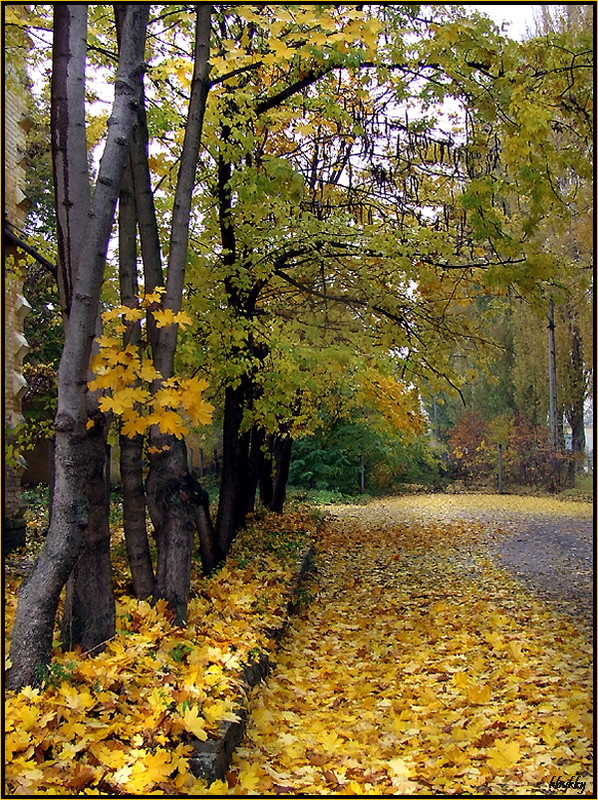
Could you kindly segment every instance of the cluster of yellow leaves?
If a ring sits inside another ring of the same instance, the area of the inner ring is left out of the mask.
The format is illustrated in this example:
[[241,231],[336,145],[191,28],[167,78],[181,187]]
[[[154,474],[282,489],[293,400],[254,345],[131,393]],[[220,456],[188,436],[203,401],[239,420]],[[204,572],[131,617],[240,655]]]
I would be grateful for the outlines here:
[[[134,307],[119,306],[102,314],[104,325],[117,321],[112,334],[100,336],[96,341],[101,350],[92,358],[91,367],[95,377],[88,383],[90,390],[106,392],[99,400],[99,406],[102,411],[115,413],[122,418],[121,433],[130,437],[144,433],[151,425],[157,425],[162,433],[171,434],[180,438],[189,432],[188,419],[195,426],[210,424],[214,407],[202,397],[209,385],[203,378],[178,379],[174,378],[164,380],[151,361],[142,360],[140,349],[130,344],[124,345],[117,335],[127,332],[126,323],[138,323],[148,314],[152,315],[157,327],[168,327],[174,324],[181,326],[190,325],[192,321],[185,311],[176,313],[169,309],[155,308],[164,288],[160,287],[153,293],[141,297],[139,305]],[[88,427],[94,426],[93,420],[89,420]],[[151,387],[156,381],[159,388]]]
[[[5,791],[12,794],[198,794],[204,787],[189,771],[190,738],[204,740],[217,736],[221,722],[237,718],[238,705],[244,694],[240,666],[251,659],[251,652],[271,647],[270,633],[283,622],[290,599],[290,576],[296,568],[296,551],[313,538],[315,525],[308,515],[296,513],[279,518],[256,522],[239,536],[226,566],[210,578],[194,579],[187,628],[173,628],[164,603],[154,606],[122,595],[117,602],[117,634],[102,653],[94,657],[62,652],[57,644],[48,684],[42,691],[29,688],[7,695],[5,707],[6,754]],[[14,607],[14,596],[8,598],[6,628],[10,627]],[[297,548],[281,546],[295,541]],[[262,544],[271,541],[270,551]],[[14,580],[7,585],[14,591]]]
[[371,404],[381,415],[386,424],[394,432],[402,431],[406,439],[413,438],[424,430],[424,420],[420,411],[417,393],[409,390],[406,385],[390,376],[384,375],[378,371],[372,371],[366,378],[363,385],[363,391],[366,401]]
[[291,61],[302,58],[306,64],[313,64],[315,57],[324,58],[333,51],[345,54],[352,48],[363,48],[368,59],[375,57],[382,25],[379,20],[364,13],[361,9],[344,7],[340,10],[334,6],[314,6],[307,5],[277,8],[275,17],[268,20],[264,15],[250,6],[239,7],[238,13],[246,25],[262,31],[259,46],[255,48],[255,35],[251,40],[246,30],[238,41],[224,41],[221,45],[222,51],[211,56],[210,60],[212,77],[220,77],[259,62],[265,70],[284,70]]
[[[296,621],[277,659],[277,669],[266,685],[252,691],[250,724],[245,741],[236,754],[226,782],[214,783],[207,791],[214,794],[323,794],[358,795],[413,794],[530,795],[546,793],[552,776],[584,780],[586,793],[592,795],[591,716],[592,647],[570,621],[528,594],[504,572],[475,557],[477,541],[486,534],[491,519],[532,510],[546,511],[550,501],[478,496],[473,498],[415,497],[336,509],[319,539],[317,597],[305,618]],[[580,503],[561,504],[560,513],[580,513]],[[489,514],[485,526],[476,521],[482,508]]]

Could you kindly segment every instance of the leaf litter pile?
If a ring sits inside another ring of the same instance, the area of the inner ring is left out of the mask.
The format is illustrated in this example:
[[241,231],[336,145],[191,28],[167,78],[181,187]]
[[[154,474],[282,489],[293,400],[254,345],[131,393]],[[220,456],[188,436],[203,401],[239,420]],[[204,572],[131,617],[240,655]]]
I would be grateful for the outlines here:
[[[214,736],[220,722],[235,715],[239,667],[257,649],[274,647],[267,634],[285,614],[290,559],[313,535],[313,527],[298,515],[288,515],[273,537],[271,528],[258,524],[236,543],[236,550],[221,573],[195,584],[188,629],[170,629],[163,609],[123,598],[119,606],[120,631],[103,655],[88,659],[60,653],[45,691],[26,690],[7,700],[7,792],[17,794],[236,794],[408,795],[413,794],[550,795],[550,779],[585,781],[585,794],[592,794],[592,650],[585,633],[553,607],[532,596],[484,556],[485,542],[532,512],[588,516],[592,508],[580,504],[485,496],[419,496],[332,509],[318,539],[317,567],[307,587],[313,602],[292,624],[277,653],[274,674],[249,693],[250,723],[225,780],[208,785],[189,774],[187,737]],[[290,536],[291,527],[302,532],[298,540]]]
[[[271,515],[253,521],[236,539],[225,566],[209,578],[200,578],[200,564],[195,565],[187,628],[173,627],[165,605],[160,601],[153,607],[124,593],[127,569],[124,563],[115,564],[114,578],[117,590],[117,634],[99,656],[62,652],[58,641],[54,642],[53,661],[44,678],[43,690],[29,688],[5,696],[5,793],[33,795],[201,794],[205,786],[189,772],[190,738],[202,740],[217,736],[221,722],[237,719],[238,704],[244,693],[241,668],[273,648],[272,634],[286,619],[298,558],[315,537],[318,523],[312,512],[301,510],[281,516]],[[9,571],[5,578],[5,633],[9,633],[16,605],[17,577]],[[10,639],[6,638],[4,651],[8,653]]]

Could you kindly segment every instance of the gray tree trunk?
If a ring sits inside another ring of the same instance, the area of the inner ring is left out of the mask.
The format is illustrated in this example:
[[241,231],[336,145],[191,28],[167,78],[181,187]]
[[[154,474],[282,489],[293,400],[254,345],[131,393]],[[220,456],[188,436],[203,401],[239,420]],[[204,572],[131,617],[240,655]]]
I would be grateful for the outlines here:
[[[150,441],[154,448],[163,450],[151,456],[147,487],[148,502],[156,533],[157,557],[154,599],[164,598],[174,612],[178,623],[186,620],[194,530],[198,515],[205,518],[205,506],[197,504],[195,494],[190,487],[185,442],[173,436],[162,434],[156,425],[150,432]],[[172,221],[166,285],[163,306],[176,313],[181,309],[188,252],[189,228],[192,194],[194,185],[206,103],[210,86],[208,65],[211,27],[211,4],[198,4],[196,10],[194,68],[188,114],[176,187]],[[177,340],[177,325],[156,331],[154,350],[154,365],[164,379],[172,378]],[[200,530],[209,531],[211,527],[210,519],[204,519]],[[152,388],[157,391],[160,385],[159,379]]]
[[55,202],[57,226],[58,261],[57,278],[63,313],[68,317],[71,307],[72,295],[77,269],[77,262],[87,227],[90,202],[90,188],[88,168],[85,111],[85,69],[87,45],[87,5],[62,3],[54,7],[53,65],[51,84],[51,121]]
[[[123,524],[128,558],[134,593],[137,598],[146,599],[152,595],[154,586],[154,576],[146,524],[146,505],[142,466],[144,437],[140,433],[132,437],[120,434],[120,470],[123,499]],[[121,305],[133,306],[137,303],[138,286],[137,275],[136,214],[131,171],[129,164],[124,174],[119,201],[119,278]],[[136,347],[141,357],[141,325],[139,321],[129,323],[125,334],[126,344]]]
[[[58,404],[55,422],[56,437],[55,488],[51,522],[45,544],[30,574],[21,586],[10,648],[11,667],[7,673],[6,685],[9,690],[40,682],[40,672],[50,661],[55,617],[61,591],[79,555],[83,534],[89,522],[89,502],[87,492],[89,469],[88,443],[93,433],[87,426],[87,374],[98,311],[107,249],[123,172],[128,157],[130,136],[136,120],[144,63],[145,40],[149,8],[146,4],[127,4],[127,17],[115,85],[115,96],[104,153],[100,165],[89,216],[86,221],[72,294],[71,308],[65,331],[65,341],[58,374]],[[58,15],[55,25],[66,24]]]

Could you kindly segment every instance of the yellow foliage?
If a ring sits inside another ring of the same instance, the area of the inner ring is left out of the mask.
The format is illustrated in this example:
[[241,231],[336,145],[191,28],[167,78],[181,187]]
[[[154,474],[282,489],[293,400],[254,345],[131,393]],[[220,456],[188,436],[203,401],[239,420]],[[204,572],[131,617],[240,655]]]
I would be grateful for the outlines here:
[[[160,373],[150,361],[142,361],[140,351],[131,344],[124,345],[114,336],[105,334],[95,340],[101,350],[91,360],[90,367],[95,376],[88,384],[90,391],[104,391],[98,402],[102,412],[111,412],[121,417],[121,432],[129,438],[142,434],[152,425],[157,425],[162,433],[171,434],[179,438],[189,432],[188,419],[196,426],[210,424],[214,407],[203,398],[202,394],[208,387],[207,381],[199,378],[163,381]],[[152,315],[158,327],[166,327],[175,324],[185,327],[193,323],[186,311],[176,313],[169,309],[156,308],[164,291],[164,287],[159,287],[153,292],[139,297],[139,307],[119,306],[103,313],[104,324],[109,324],[121,318],[130,323],[138,322],[146,314]],[[94,426],[91,420],[87,424],[88,429]]]

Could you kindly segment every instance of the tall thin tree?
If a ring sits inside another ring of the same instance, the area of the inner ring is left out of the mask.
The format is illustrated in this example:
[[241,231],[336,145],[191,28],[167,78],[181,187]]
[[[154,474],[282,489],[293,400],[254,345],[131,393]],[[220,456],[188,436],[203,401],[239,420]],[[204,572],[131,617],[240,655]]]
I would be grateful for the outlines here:
[[[42,669],[50,661],[55,618],[60,594],[80,554],[84,532],[89,522],[89,504],[87,493],[89,474],[89,442],[93,438],[96,419],[88,417],[87,377],[99,306],[107,250],[113,224],[116,203],[129,151],[129,141],[136,121],[144,66],[144,53],[149,10],[147,4],[126,4],[127,18],[115,83],[115,94],[106,143],[90,207],[73,260],[76,267],[73,279],[69,317],[66,325],[64,346],[58,374],[58,402],[55,423],[55,485],[52,516],[46,541],[31,572],[20,588],[10,651],[11,666],[7,676],[6,688],[15,689],[40,682]],[[60,3],[55,8],[54,28],[56,36],[65,43],[65,54],[79,52],[84,31],[82,8],[74,6],[67,12]],[[61,64],[57,57],[53,64],[53,71],[76,67],[71,55],[66,55]],[[73,78],[84,81],[80,58]],[[84,139],[78,136],[78,148]],[[64,110],[68,118],[68,102]]]

